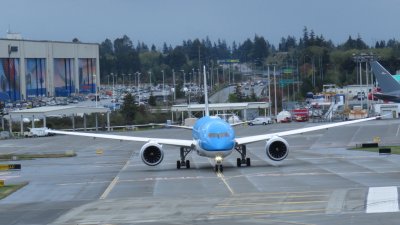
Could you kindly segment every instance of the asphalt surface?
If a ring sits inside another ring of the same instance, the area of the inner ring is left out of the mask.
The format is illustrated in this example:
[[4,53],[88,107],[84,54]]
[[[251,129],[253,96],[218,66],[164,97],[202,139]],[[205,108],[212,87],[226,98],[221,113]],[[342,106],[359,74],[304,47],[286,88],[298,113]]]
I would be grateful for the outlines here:
[[[0,141],[0,153],[54,152],[76,151],[78,157],[54,159],[41,159],[12,162],[22,164],[22,171],[0,171],[0,178],[6,180],[6,184],[29,182],[27,186],[0,201],[0,224],[166,224],[343,224],[398,224],[400,217],[398,202],[383,192],[383,198],[379,198],[379,188],[377,200],[373,199],[371,188],[382,187],[389,187],[397,193],[400,182],[400,156],[345,150],[360,143],[371,142],[374,137],[379,136],[383,144],[392,145],[400,145],[400,120],[381,120],[286,137],[292,149],[283,165],[277,166],[268,165],[265,158],[264,142],[248,145],[247,149],[252,160],[252,167],[236,168],[236,152],[224,160],[224,173],[214,173],[212,161],[192,153],[189,156],[192,168],[176,170],[176,161],[180,155],[178,149],[166,145],[164,161],[157,167],[149,167],[142,163],[139,154],[142,144],[80,137],[60,136]],[[293,123],[246,127],[237,127],[236,132],[237,136],[253,135],[317,125],[312,123]],[[187,130],[173,129],[154,130],[126,132],[119,134],[128,135],[191,139],[191,134]],[[393,211],[383,207],[394,202]],[[379,207],[383,212],[373,213],[374,207]]]

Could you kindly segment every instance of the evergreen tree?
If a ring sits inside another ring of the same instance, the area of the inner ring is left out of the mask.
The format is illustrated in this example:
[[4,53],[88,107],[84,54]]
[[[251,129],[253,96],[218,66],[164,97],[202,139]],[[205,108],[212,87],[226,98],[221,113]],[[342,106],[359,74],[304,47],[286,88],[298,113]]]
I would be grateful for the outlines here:
[[131,93],[127,93],[123,99],[123,103],[120,111],[123,116],[124,116],[126,124],[133,124],[133,123],[137,109],[135,104],[134,102],[134,98]]

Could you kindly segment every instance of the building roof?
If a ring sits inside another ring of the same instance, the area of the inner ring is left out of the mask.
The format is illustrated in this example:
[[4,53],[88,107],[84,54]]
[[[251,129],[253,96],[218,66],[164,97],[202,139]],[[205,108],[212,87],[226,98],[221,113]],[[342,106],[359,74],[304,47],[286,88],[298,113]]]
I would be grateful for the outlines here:
[[18,110],[9,112],[10,117],[29,117],[36,116],[34,117],[63,116],[70,116],[78,114],[82,114],[101,113],[106,113],[110,110],[108,108],[100,107],[89,107],[69,106],[44,106],[46,107],[42,107],[20,110]]
[[[209,110],[217,111],[218,110],[235,110],[252,109],[256,109],[260,108],[264,109],[269,107],[269,103],[267,102],[245,102],[241,103],[227,103],[209,104]],[[201,111],[205,110],[205,105],[203,104],[194,104],[188,105],[184,104],[186,105],[174,105],[171,107],[171,111],[173,112],[194,111]]]

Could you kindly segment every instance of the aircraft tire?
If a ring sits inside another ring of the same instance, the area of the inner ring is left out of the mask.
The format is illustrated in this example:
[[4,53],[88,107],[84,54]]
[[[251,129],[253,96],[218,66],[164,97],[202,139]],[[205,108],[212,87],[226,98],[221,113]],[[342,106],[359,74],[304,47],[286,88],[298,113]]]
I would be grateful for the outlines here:
[[190,161],[188,160],[186,160],[186,168],[189,169],[190,169]]
[[250,158],[246,158],[246,164],[248,167],[251,166],[251,159]]
[[219,165],[219,172],[222,173],[223,171],[223,165],[221,165],[223,164]]
[[177,169],[180,169],[181,167],[181,162],[179,161],[177,161]]
[[218,165],[215,165],[215,172],[218,172]]
[[241,167],[241,159],[239,158],[237,158],[237,167]]

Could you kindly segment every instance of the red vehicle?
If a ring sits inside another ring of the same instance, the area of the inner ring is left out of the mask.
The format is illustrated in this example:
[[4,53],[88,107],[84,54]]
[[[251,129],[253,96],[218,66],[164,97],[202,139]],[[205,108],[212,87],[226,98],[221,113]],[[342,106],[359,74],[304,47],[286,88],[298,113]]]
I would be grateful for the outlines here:
[[304,122],[309,120],[309,113],[308,109],[304,108],[300,108],[302,109],[296,109],[292,110],[293,120],[297,121],[298,122]]

